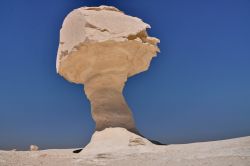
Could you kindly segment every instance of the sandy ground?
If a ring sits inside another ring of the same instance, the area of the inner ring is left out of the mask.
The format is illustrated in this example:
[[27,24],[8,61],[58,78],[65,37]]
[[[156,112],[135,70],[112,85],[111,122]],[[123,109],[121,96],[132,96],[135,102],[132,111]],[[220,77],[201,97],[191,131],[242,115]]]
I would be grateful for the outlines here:
[[42,165],[47,166],[100,166],[104,165],[113,166],[187,166],[250,166],[250,136],[226,140],[188,144],[168,145],[154,145],[145,139],[127,131],[127,130],[120,128],[115,128],[111,129],[106,129],[100,132],[96,132],[93,136],[90,143],[85,147],[83,151],[77,154],[71,152],[76,149],[55,149],[36,151],[0,151],[0,166],[38,166]]

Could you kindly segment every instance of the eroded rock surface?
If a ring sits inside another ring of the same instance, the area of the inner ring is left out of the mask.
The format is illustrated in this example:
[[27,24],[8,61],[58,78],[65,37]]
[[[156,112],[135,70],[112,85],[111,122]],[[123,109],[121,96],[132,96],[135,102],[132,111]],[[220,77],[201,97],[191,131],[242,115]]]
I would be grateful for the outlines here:
[[80,84],[84,84],[84,89],[87,96],[91,103],[92,115],[96,123],[96,130],[101,130],[107,127],[123,127],[136,133],[135,123],[131,112],[122,94],[123,88],[128,77],[132,76],[141,72],[146,71],[149,67],[151,60],[159,50],[157,46],[159,40],[153,37],[149,37],[146,31],[150,26],[138,18],[127,15],[120,11],[116,8],[108,6],[101,6],[99,7],[82,7],[71,12],[66,18],[60,32],[60,43],[57,58],[57,72],[69,81]]
[[80,154],[88,156],[99,154],[118,154],[127,155],[125,154],[131,155],[140,151],[142,153],[150,152],[154,151],[154,149],[158,148],[158,150],[162,148],[159,146],[153,144],[148,140],[136,134],[132,133],[127,130],[123,128],[117,128],[107,128],[104,130],[100,131],[96,131],[92,136],[90,143],[85,147],[83,149],[80,153]]

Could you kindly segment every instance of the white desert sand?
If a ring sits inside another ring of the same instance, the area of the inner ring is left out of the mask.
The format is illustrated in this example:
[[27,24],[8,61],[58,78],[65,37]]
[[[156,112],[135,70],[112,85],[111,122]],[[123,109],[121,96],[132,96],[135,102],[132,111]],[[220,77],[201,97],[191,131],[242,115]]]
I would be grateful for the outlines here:
[[47,166],[99,166],[103,165],[112,166],[250,166],[250,137],[244,137],[226,140],[206,142],[186,144],[166,145],[155,145],[148,141],[148,140],[130,132],[123,128],[108,128],[102,131],[95,132],[89,144],[78,154],[73,153],[73,149],[55,149],[36,151],[0,151],[0,166],[38,166],[42,165]]

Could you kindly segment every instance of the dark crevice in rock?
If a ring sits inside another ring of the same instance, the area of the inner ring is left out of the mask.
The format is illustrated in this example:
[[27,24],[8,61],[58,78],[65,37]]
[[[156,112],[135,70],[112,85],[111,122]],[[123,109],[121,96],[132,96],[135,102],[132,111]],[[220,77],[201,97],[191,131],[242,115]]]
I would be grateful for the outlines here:
[[103,29],[96,26],[87,22],[85,26],[85,27],[90,28],[92,28],[102,32],[110,32],[108,33],[113,34],[106,29]]
[[79,153],[84,149],[76,149],[78,150],[74,150],[73,153]]

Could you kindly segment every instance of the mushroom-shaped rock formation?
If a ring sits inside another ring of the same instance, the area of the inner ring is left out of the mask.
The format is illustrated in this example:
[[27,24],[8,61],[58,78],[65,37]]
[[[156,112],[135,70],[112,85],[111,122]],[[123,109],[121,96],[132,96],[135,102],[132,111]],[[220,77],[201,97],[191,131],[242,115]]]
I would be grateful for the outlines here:
[[71,12],[64,21],[60,34],[60,43],[58,51],[56,68],[58,73],[66,79],[71,82],[79,84],[84,84],[84,89],[87,96],[91,103],[92,115],[96,125],[96,130],[99,131],[109,127],[122,127],[127,129],[132,132],[137,133],[133,116],[122,94],[123,88],[127,78],[139,73],[145,71],[149,68],[150,62],[159,50],[157,46],[159,40],[153,37],[149,37],[146,31],[150,26],[138,18],[126,15],[115,7],[104,6],[98,7],[82,7]]

